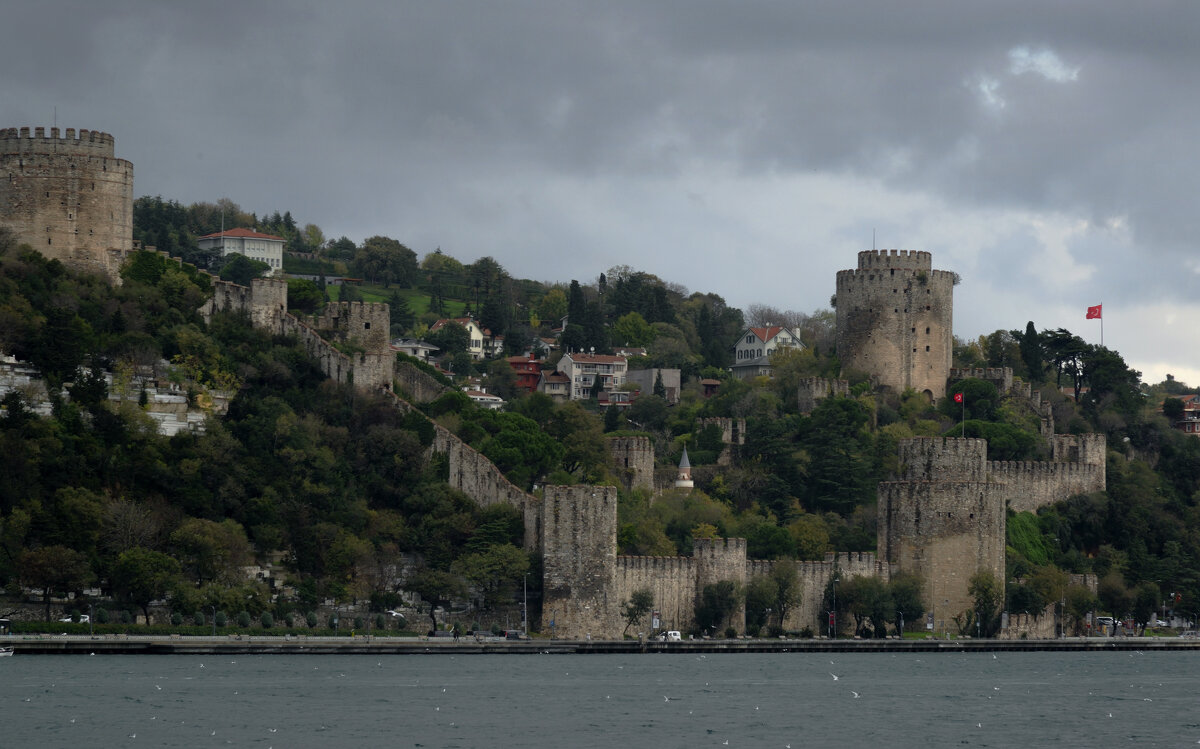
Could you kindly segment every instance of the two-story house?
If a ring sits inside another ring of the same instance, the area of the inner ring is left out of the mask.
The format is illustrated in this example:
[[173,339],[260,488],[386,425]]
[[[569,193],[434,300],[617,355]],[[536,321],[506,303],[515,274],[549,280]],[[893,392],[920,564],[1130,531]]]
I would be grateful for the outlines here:
[[627,360],[620,356],[577,353],[569,353],[563,355],[558,364],[558,370],[568,377],[570,384],[570,400],[578,400],[590,398],[595,390],[595,382],[599,378],[601,391],[613,391],[625,382],[627,369]]
[[537,390],[541,375],[541,361],[532,354],[526,356],[508,357],[507,361],[516,375],[516,387],[524,392],[531,393]]
[[770,358],[777,351],[784,348],[799,349],[804,348],[797,334],[786,328],[780,326],[750,327],[742,333],[734,347],[735,361],[729,370],[739,379],[747,379],[759,376],[771,376]]
[[480,360],[484,358],[486,352],[490,350],[490,343],[485,343],[490,337],[489,331],[483,330],[471,316],[462,318],[446,319],[437,320],[430,328],[430,333],[435,332],[446,325],[452,322],[459,324],[467,330],[469,341],[467,351],[473,360]]
[[283,272],[282,267],[282,258],[286,239],[244,228],[236,228],[198,237],[197,244],[201,250],[219,250],[223,258],[233,254],[241,254],[251,259],[263,262],[270,266],[266,274],[270,276],[281,276]]

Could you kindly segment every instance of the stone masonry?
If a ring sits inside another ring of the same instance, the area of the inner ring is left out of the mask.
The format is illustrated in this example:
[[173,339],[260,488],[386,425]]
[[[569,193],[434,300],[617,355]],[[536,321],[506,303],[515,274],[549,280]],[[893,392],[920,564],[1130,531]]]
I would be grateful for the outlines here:
[[957,277],[954,273],[932,269],[931,253],[905,250],[872,250],[858,253],[858,269],[837,272],[836,311],[836,333],[837,351],[844,371],[857,370],[877,377],[880,384],[900,391],[911,388],[936,400],[944,395],[953,352],[952,327],[953,288]]
[[10,228],[20,242],[27,243],[47,257],[57,259],[76,270],[104,275],[112,282],[119,283],[119,266],[132,247],[133,164],[115,157],[112,134],[67,128],[61,137],[58,127],[52,128],[48,137],[44,128],[0,128],[0,224]]

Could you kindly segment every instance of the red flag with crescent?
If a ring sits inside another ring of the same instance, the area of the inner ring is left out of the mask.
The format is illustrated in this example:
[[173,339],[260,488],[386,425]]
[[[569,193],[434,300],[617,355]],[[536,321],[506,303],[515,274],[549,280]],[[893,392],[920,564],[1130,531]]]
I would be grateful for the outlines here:
[[1102,305],[1097,305],[1093,306],[1089,306],[1087,309],[1086,319],[1102,319]]

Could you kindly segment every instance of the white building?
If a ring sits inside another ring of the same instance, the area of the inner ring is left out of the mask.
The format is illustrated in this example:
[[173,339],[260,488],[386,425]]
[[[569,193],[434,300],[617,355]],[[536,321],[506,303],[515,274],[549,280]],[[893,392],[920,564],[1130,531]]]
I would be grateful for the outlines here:
[[430,329],[430,333],[435,332],[451,322],[459,324],[467,330],[469,340],[467,352],[473,360],[482,360],[486,352],[490,351],[490,331],[481,328],[473,318],[469,317],[450,319],[443,319],[436,321]]
[[742,379],[747,379],[758,376],[771,376],[770,356],[779,350],[785,348],[802,349],[803,345],[797,335],[789,329],[779,326],[752,327],[745,330],[735,345],[735,362],[729,369],[734,375]]
[[601,389],[605,391],[613,391],[625,382],[628,365],[626,359],[620,356],[574,353],[563,354],[557,366],[558,370],[566,376],[570,383],[570,400],[588,399],[592,395],[597,377],[601,380]]
[[282,264],[283,250],[286,240],[280,237],[261,233],[246,228],[236,228],[199,237],[197,243],[201,250],[219,249],[223,258],[233,254],[239,254],[265,263],[270,267],[266,275],[275,276],[282,275]]

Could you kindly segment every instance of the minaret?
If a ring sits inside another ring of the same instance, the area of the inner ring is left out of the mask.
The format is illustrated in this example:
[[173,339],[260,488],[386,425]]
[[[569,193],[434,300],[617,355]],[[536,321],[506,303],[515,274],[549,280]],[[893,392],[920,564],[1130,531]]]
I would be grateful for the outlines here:
[[677,488],[694,488],[694,484],[691,475],[691,468],[685,445],[679,466],[678,476],[674,486]]

